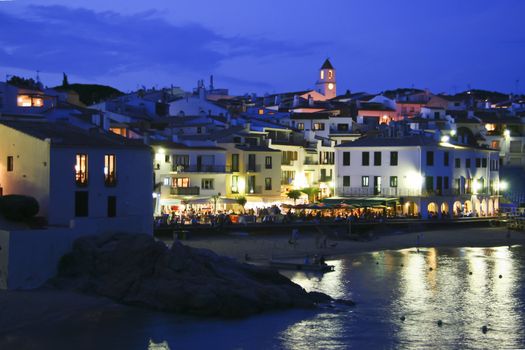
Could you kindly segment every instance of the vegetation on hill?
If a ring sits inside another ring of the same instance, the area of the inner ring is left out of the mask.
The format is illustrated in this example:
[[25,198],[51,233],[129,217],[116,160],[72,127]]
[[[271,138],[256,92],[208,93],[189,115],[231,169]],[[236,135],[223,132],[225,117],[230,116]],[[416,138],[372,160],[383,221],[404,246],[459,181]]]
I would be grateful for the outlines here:
[[77,93],[81,102],[88,106],[102,101],[123,95],[124,93],[110,86],[94,84],[82,84],[76,83],[72,84],[68,83],[69,84],[55,87],[53,88],[59,90],[64,90],[73,91]]

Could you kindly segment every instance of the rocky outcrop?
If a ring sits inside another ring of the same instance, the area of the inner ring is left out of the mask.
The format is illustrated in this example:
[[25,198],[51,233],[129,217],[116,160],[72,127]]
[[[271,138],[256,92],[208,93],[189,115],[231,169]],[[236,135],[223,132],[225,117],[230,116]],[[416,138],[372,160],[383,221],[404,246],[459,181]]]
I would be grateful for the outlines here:
[[116,234],[112,235],[83,237],[75,241],[72,252],[63,257],[59,265],[59,273],[51,282],[57,287],[102,295],[123,303],[150,307],[159,310],[209,316],[240,317],[268,310],[298,307],[312,307],[319,303],[333,302],[331,298],[321,293],[308,293],[299,286],[277,272],[269,269],[240,263],[232,259],[219,256],[208,250],[191,248],[176,242],[171,248],[147,235]]

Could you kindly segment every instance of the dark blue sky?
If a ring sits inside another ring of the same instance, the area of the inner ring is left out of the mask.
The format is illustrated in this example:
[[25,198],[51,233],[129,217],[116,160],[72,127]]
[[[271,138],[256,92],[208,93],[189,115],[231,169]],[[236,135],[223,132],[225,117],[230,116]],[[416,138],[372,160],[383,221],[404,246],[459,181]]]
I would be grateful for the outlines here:
[[330,57],[337,71],[338,92],[347,90],[376,92],[391,88],[412,86],[450,93],[464,90],[468,87],[514,92],[519,78],[519,92],[525,92],[525,51],[524,0],[338,0],[324,1],[268,0],[262,1],[228,0],[219,1],[141,0],[0,0],[0,79],[9,74],[33,76],[38,69],[45,84],[52,86],[61,82],[63,70],[68,74],[70,82],[92,82],[112,85],[127,92],[142,85],[159,87],[173,85],[191,89],[198,79],[205,79],[214,74],[217,87],[229,87],[233,93],[290,91],[314,87],[318,69],[326,57]]

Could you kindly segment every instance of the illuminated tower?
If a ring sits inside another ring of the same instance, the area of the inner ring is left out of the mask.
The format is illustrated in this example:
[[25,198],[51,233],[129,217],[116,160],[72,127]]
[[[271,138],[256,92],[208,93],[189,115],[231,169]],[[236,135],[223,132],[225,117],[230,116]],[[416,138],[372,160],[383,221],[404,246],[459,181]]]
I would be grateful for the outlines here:
[[316,90],[320,93],[324,95],[328,99],[336,97],[336,89],[335,70],[328,58],[327,58],[324,63],[320,69],[319,74],[319,78],[316,84]]

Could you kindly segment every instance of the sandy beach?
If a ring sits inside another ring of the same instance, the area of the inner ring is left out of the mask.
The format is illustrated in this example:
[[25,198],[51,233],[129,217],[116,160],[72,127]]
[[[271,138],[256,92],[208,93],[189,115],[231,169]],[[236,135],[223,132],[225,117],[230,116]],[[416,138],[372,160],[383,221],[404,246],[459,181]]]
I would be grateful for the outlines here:
[[413,247],[417,247],[418,237],[420,247],[486,247],[516,245],[525,245],[525,232],[515,231],[510,231],[510,238],[507,238],[508,229],[499,227],[489,227],[487,228],[468,228],[455,231],[445,230],[405,233],[401,232],[386,234],[375,235],[366,240],[351,240],[342,237],[338,238],[332,235],[326,242],[326,248],[316,248],[317,238],[322,244],[322,236],[318,238],[312,233],[300,233],[296,246],[289,243],[291,235],[275,233],[257,234],[249,235],[241,232],[213,237],[200,238],[196,237],[182,242],[192,247],[210,249],[218,254],[228,256],[243,262],[247,253],[249,260],[256,262],[263,262],[272,259],[292,259],[303,258],[307,255],[323,255],[329,258],[333,258],[344,255],[383,250],[394,250]]
[[[416,246],[418,233],[421,247],[487,247],[525,244],[525,232],[511,231],[511,237],[507,239],[507,230],[502,228],[472,228],[458,231],[430,231],[415,233],[397,233],[374,236],[370,240],[358,241],[331,238],[327,240],[327,248],[316,248],[316,238],[314,234],[300,234],[296,247],[289,243],[290,235],[272,233],[249,235],[241,232],[234,234],[202,238],[194,237],[183,242],[189,246],[210,249],[219,254],[229,256],[244,262],[246,253],[251,261],[263,263],[271,258],[278,259],[302,259],[307,255],[320,254],[332,259],[343,255],[384,250],[395,250]],[[99,317],[102,310],[122,307],[107,299],[48,289],[39,289],[30,291],[0,291],[0,347],[9,343],[9,339],[14,335],[22,336],[24,330],[33,329],[43,323],[50,323],[72,319]]]

